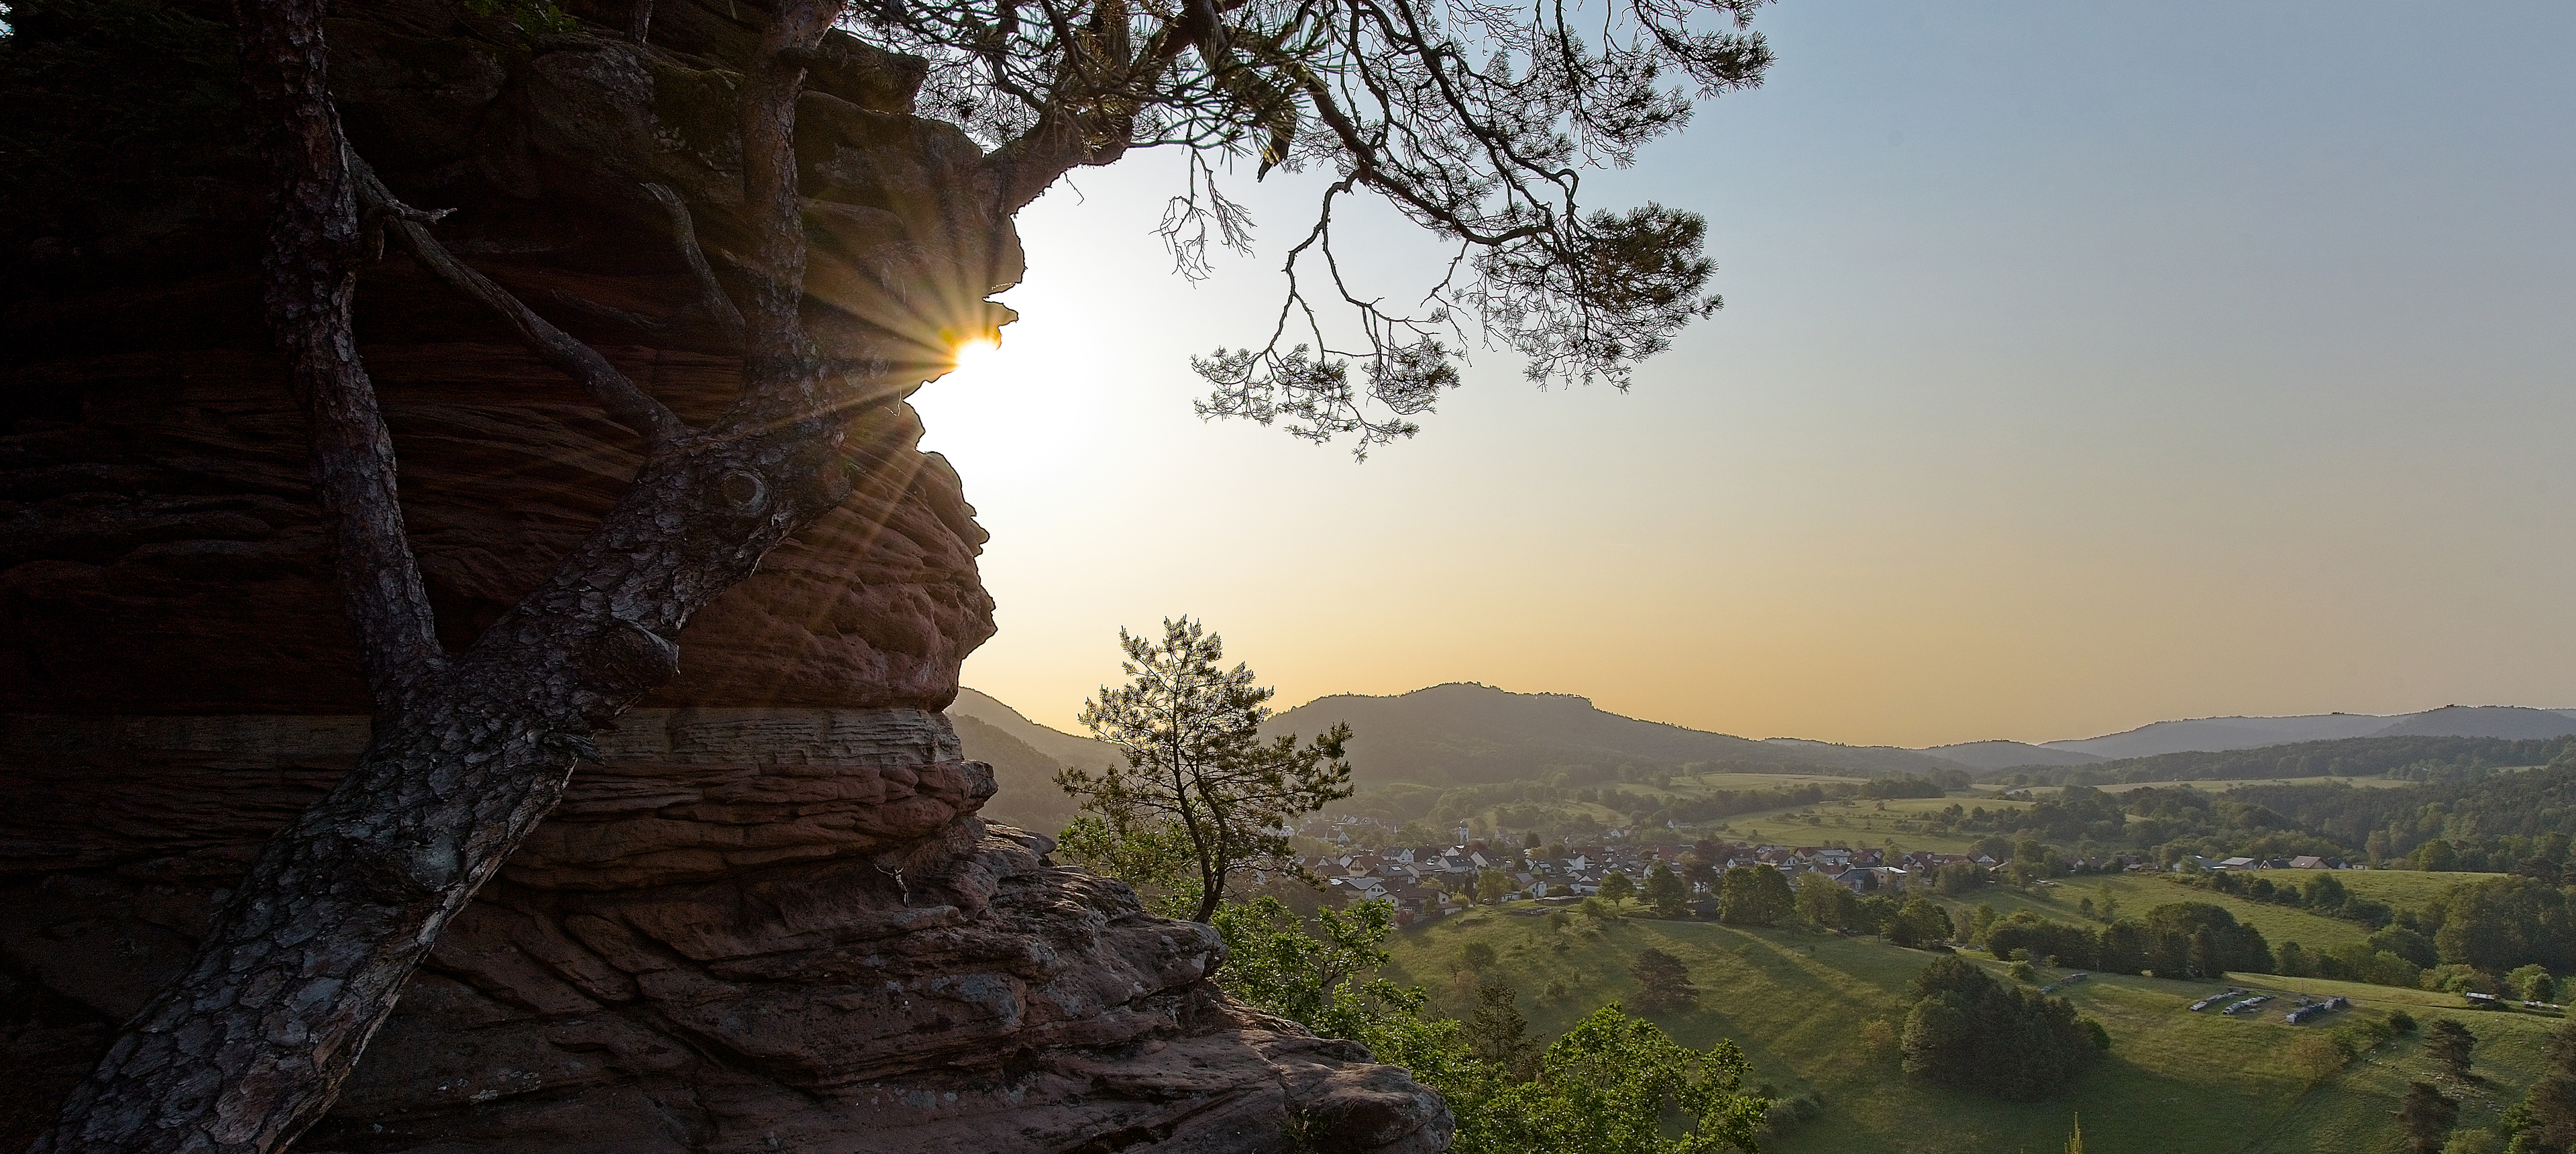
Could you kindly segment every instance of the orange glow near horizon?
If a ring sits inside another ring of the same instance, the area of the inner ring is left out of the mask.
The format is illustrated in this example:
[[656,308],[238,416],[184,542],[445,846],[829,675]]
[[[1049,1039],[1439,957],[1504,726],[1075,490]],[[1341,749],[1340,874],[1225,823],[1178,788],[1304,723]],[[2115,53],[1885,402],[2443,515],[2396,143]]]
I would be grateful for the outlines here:
[[[1602,178],[1604,207],[1653,201],[1703,215],[1725,309],[1638,366],[1633,389],[1528,387],[1510,353],[1468,339],[1467,383],[1365,463],[1248,421],[1200,420],[1192,358],[1267,340],[1281,320],[1284,254],[1313,220],[1329,165],[1228,187],[1262,228],[1254,253],[1213,252],[1208,280],[1179,277],[1155,233],[1186,172],[1162,149],[1070,177],[1015,218],[1028,258],[1008,345],[916,397],[928,448],[949,454],[989,539],[976,561],[999,631],[965,662],[964,681],[1059,729],[1119,671],[1116,631],[1191,613],[1291,706],[1330,692],[1400,693],[1447,681],[1583,695],[1612,712],[1721,732],[1902,745],[2094,737],[2173,717],[2422,711],[2451,703],[2576,708],[2576,480],[2561,443],[2576,420],[2576,223],[2559,194],[2576,175],[2576,91],[2562,82],[2576,6],[2467,6],[2437,22],[2285,21],[2248,9],[2185,18],[2152,6],[1991,7],[1923,21],[1900,5],[1785,6],[1764,25],[1782,60],[1763,85],[1707,106],[1689,134]],[[1360,298],[1412,301],[1456,254],[1375,200],[1338,202],[1336,270]],[[2394,84],[2378,62],[2396,55],[2425,64]]]

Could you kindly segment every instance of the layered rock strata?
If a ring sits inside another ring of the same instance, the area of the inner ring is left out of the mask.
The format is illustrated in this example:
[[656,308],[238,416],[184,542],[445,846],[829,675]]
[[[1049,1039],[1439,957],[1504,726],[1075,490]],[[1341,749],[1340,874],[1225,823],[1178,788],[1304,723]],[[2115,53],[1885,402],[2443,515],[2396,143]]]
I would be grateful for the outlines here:
[[[1439,1150],[1447,1129],[1438,1100],[1363,1052],[1230,1005],[1203,979],[1219,945],[1205,926],[1145,916],[1126,887],[1045,862],[1046,840],[971,817],[992,788],[989,770],[961,759],[943,716],[922,710],[640,710],[601,742],[605,764],[582,773],[559,811],[443,938],[325,1121],[298,1145],[305,1151],[1110,1151]],[[29,1105],[55,1099],[95,1058],[112,1031],[176,966],[266,829],[326,789],[364,744],[365,719],[282,716],[21,718],[2,747],[14,802],[0,818],[0,946],[19,1013],[6,1058]]]
[[[851,437],[852,497],[699,615],[680,638],[683,674],[608,733],[558,809],[448,931],[304,1151],[366,1151],[1429,1151],[1446,1144],[1446,1111],[1399,1071],[1229,1003],[1205,979],[1219,946],[1205,927],[1147,917],[1126,888],[1048,864],[1044,839],[981,822],[991,771],[962,758],[944,716],[963,657],[992,632],[972,508],[906,405],[884,403]],[[207,164],[151,205],[59,205],[0,227],[0,890],[0,1072],[17,1091],[0,1110],[0,1149],[14,1148],[180,961],[266,835],[337,782],[367,739],[366,700],[305,475],[302,424],[258,324],[256,176]],[[722,409],[740,369],[641,184],[675,188],[716,258],[740,244],[729,100],[760,6],[663,0],[645,48],[590,30],[539,37],[445,0],[351,0],[333,7],[334,82],[356,146],[414,204],[459,210],[438,227],[455,250],[694,422]],[[638,463],[628,435],[490,319],[399,255],[361,270],[359,336],[400,456],[405,515],[447,642],[459,646],[532,586],[606,510]],[[823,341],[938,343],[997,319],[984,295],[1020,275],[1008,217],[973,208],[982,153],[956,128],[909,114],[920,67],[836,33],[816,59],[798,130],[814,257],[808,320]],[[164,32],[196,19],[219,45],[223,6],[181,0]]]

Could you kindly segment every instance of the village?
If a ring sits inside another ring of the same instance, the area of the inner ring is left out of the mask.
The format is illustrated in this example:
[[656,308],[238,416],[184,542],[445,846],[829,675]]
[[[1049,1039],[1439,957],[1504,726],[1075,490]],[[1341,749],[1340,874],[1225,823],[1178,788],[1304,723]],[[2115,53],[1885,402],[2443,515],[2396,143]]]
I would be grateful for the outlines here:
[[1408,925],[1462,911],[1474,903],[1568,902],[1599,895],[1615,874],[1638,886],[1658,871],[1669,872],[1690,887],[1692,914],[1715,916],[1717,882],[1728,868],[1763,865],[1793,876],[1816,872],[1859,894],[1900,894],[1956,862],[1989,872],[2003,865],[1992,857],[1830,846],[1739,845],[1704,840],[1690,845],[1511,846],[1500,836],[1447,846],[1396,846],[1306,857],[1298,864],[1325,882],[1329,902],[1384,901],[1395,906],[1397,925]]
[[[1840,844],[1806,845],[1749,844],[1703,839],[1687,844],[1645,844],[1625,840],[1616,829],[1598,844],[1541,844],[1533,832],[1514,838],[1506,829],[1478,839],[1467,825],[1456,826],[1453,845],[1364,845],[1370,818],[1315,818],[1297,831],[1303,838],[1334,843],[1339,851],[1304,855],[1296,864],[1324,884],[1327,904],[1374,901],[1392,904],[1397,926],[1410,926],[1462,911],[1476,904],[1569,903],[1601,895],[1606,884],[1624,893],[1614,874],[1639,888],[1659,870],[1681,879],[1692,896],[1685,906],[1693,916],[1715,917],[1719,881],[1728,869],[1759,866],[1777,869],[1792,880],[1812,872],[1862,896],[1894,896],[1932,885],[1943,869],[1956,876],[1969,869],[1978,882],[2001,875],[2012,864],[1989,854],[1907,851]],[[2135,853],[2064,859],[2063,873],[2247,872],[2273,870],[2339,870],[2361,868],[2336,857],[2304,856],[2276,859],[2187,857],[2167,865]]]

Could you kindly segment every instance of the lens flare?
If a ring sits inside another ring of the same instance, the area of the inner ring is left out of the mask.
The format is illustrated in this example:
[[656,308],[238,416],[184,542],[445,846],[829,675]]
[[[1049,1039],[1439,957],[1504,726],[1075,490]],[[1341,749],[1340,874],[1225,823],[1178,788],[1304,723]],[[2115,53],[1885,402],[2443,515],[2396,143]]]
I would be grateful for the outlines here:
[[959,342],[952,347],[951,360],[955,370],[969,371],[990,360],[999,348],[998,341],[987,337],[978,337]]

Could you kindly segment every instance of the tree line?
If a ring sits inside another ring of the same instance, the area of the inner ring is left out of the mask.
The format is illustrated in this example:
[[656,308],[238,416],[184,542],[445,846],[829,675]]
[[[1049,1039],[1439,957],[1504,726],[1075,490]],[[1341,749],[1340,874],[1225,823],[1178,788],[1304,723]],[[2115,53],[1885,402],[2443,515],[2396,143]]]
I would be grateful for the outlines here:
[[2332,776],[2361,777],[2396,773],[2418,779],[2468,772],[2483,768],[2545,765],[2576,748],[2576,737],[2532,739],[2438,736],[2395,736],[2350,738],[2294,743],[2245,750],[2176,752],[2073,766],[2028,768],[1993,779],[2011,786],[2133,784],[2147,782],[2235,780]]

